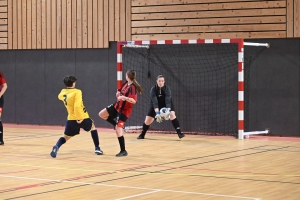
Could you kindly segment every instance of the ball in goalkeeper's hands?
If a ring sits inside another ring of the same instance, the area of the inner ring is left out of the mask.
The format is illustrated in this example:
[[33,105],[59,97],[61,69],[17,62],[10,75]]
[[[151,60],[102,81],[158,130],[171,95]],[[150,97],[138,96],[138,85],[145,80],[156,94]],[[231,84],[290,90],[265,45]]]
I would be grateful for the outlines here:
[[170,110],[164,107],[165,108],[161,108],[160,110],[160,114],[162,118],[163,117],[165,120],[169,120],[170,116]]

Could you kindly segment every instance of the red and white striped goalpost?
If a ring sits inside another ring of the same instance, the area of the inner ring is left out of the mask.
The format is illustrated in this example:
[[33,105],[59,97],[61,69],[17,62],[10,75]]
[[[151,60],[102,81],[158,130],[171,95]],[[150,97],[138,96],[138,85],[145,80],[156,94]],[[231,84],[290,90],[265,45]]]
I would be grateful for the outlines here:
[[[157,45],[164,44],[168,45],[175,44],[205,44],[236,43],[238,46],[238,59],[237,63],[238,69],[238,122],[238,139],[244,139],[244,135],[259,134],[256,132],[244,132],[244,39],[198,39],[194,40],[153,40],[131,41],[121,41],[117,43],[117,86],[119,89],[122,85],[122,47],[125,45]],[[251,45],[254,46],[265,46],[263,45]],[[260,133],[264,133],[260,131]]]

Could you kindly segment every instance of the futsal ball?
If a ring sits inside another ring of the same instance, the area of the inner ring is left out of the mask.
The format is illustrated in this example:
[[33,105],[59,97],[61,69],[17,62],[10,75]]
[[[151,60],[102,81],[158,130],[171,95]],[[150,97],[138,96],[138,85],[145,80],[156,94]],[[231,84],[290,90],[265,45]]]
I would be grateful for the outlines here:
[[246,139],[249,139],[249,135],[244,135],[245,140]]
[[163,117],[165,120],[169,120],[170,116],[170,112],[169,109],[165,108],[161,108],[160,110],[160,114],[162,118]]

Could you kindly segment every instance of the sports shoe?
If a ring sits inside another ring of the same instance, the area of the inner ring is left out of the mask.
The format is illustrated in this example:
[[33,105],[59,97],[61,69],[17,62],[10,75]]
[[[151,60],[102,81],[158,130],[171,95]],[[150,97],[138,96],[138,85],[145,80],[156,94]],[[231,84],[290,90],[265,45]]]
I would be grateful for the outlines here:
[[141,133],[137,138],[138,139],[144,139],[145,135],[146,134]]
[[95,154],[99,155],[103,155],[103,151],[99,148],[101,147],[96,147],[95,150]]
[[58,146],[54,145],[56,146],[53,146],[53,148],[50,154],[52,156],[50,157],[56,158],[56,157],[58,150]]
[[186,136],[182,133],[179,133],[178,136],[180,139]]
[[117,155],[116,153],[116,157],[118,157],[127,156],[128,154],[126,150],[122,151],[120,151]]

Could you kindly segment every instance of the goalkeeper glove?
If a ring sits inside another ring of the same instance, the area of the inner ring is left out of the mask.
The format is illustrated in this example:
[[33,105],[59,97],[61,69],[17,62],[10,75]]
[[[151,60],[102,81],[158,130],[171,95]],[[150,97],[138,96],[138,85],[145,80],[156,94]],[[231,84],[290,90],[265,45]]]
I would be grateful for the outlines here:
[[158,123],[161,123],[163,119],[162,118],[159,111],[157,112],[156,113],[156,114],[155,118]]

